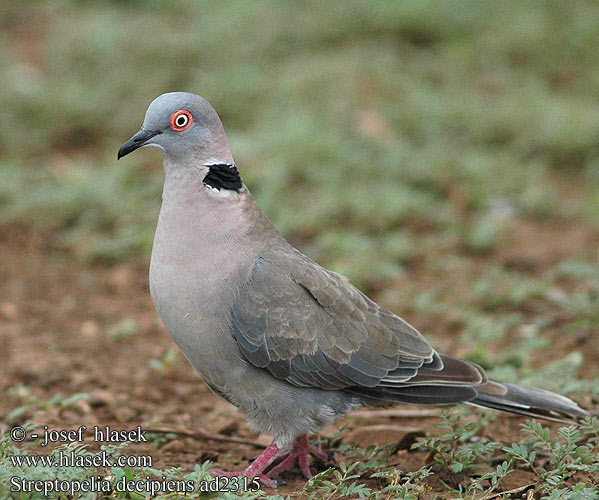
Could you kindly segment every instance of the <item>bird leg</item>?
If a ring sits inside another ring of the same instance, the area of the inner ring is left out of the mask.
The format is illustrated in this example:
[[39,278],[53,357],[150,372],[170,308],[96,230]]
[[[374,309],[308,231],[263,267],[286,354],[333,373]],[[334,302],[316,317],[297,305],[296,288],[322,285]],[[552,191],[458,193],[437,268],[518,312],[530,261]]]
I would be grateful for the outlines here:
[[268,477],[263,472],[277,457],[280,450],[277,445],[273,442],[244,470],[240,472],[228,472],[217,469],[213,469],[209,471],[212,475],[230,477],[245,476],[253,478],[254,477],[259,477],[260,481],[266,486],[271,487],[276,487],[281,483]]
[[297,462],[304,476],[309,480],[312,476],[310,469],[308,455],[311,454],[323,461],[327,461],[327,455],[311,446],[306,435],[302,435],[295,439],[295,440],[290,451],[279,457],[282,461],[272,469],[268,474],[269,477],[275,476],[290,468]]

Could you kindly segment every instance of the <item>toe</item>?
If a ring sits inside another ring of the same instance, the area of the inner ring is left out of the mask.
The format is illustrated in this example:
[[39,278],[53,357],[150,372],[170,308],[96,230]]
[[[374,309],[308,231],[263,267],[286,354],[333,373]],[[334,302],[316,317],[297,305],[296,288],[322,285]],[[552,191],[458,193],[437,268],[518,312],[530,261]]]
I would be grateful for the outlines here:
[[298,464],[303,474],[306,479],[310,479],[313,477],[309,466],[308,454],[307,453],[303,453],[298,456]]
[[272,468],[270,472],[268,473],[269,477],[276,476],[285,471],[291,468],[294,464],[296,460],[296,454],[289,453],[286,458],[279,463],[279,464]]
[[265,486],[271,488],[276,488],[285,484],[286,484],[285,481],[278,479],[272,479],[266,475],[264,474],[260,474],[259,477],[261,483]]

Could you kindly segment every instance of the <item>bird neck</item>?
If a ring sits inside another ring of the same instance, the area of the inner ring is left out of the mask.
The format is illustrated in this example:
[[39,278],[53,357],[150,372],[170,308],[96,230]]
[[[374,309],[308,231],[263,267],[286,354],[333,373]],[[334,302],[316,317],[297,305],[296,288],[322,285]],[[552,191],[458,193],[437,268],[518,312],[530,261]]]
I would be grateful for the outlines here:
[[212,156],[203,159],[187,158],[182,161],[178,159],[173,159],[167,156],[164,157],[164,164],[166,177],[165,184],[168,183],[169,187],[173,187],[179,190],[188,186],[194,187],[199,176],[204,186],[214,191],[219,192],[226,196],[228,191],[239,193],[243,187],[243,182],[238,170],[233,162],[232,157],[228,156]]
[[[186,225],[188,231],[196,231],[210,234],[210,238],[217,240],[221,238],[228,240],[244,238],[256,232],[264,236],[271,235],[278,237],[278,233],[266,216],[254,201],[246,186],[232,172],[232,168],[228,166],[213,166],[199,165],[194,167],[171,169],[167,167],[162,198],[163,202],[161,217],[166,217],[176,225]],[[219,171],[227,168],[227,175]]]

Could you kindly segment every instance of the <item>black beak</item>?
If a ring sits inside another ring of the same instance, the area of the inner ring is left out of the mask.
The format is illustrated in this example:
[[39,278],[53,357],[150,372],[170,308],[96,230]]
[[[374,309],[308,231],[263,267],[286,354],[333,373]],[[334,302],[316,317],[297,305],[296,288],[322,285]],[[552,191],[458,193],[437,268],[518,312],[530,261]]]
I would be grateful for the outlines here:
[[150,139],[160,133],[160,131],[154,131],[146,130],[142,128],[137,133],[121,146],[118,152],[117,156],[117,160],[121,158],[135,150],[141,147]]

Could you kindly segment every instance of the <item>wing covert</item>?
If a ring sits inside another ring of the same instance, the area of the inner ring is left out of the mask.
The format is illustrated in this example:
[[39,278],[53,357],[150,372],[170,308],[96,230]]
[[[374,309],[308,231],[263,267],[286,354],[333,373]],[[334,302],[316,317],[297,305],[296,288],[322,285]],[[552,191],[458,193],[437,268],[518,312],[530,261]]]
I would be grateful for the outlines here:
[[346,278],[325,269],[291,247],[289,252],[277,256],[258,257],[247,281],[239,291],[231,311],[231,319],[236,340],[245,358],[255,366],[269,370],[272,375],[298,386],[315,387],[330,390],[354,387],[376,387],[383,379],[389,383],[402,383],[414,378],[423,365],[438,370],[444,365],[422,335],[400,318],[381,308],[350,284]]

